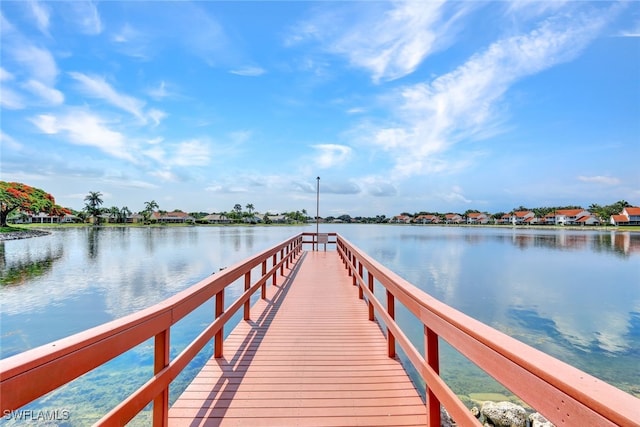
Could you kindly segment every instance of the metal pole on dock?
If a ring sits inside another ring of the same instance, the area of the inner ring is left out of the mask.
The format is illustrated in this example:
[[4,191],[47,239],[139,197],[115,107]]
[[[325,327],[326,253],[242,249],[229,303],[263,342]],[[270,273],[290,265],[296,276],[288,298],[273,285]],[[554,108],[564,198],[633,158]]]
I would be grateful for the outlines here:
[[320,251],[319,250],[319,186],[320,178],[318,175],[317,180],[317,200],[316,221],[316,234],[315,238],[316,244],[316,250]]

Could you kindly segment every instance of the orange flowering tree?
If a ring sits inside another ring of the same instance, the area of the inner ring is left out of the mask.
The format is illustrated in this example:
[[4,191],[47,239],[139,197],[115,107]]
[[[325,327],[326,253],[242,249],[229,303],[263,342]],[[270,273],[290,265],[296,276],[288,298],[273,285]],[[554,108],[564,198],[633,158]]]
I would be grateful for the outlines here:
[[26,185],[21,183],[0,181],[0,226],[7,227],[7,217],[14,210],[19,209],[24,212],[36,214],[41,212],[56,216],[60,216],[71,213],[71,211],[56,204],[53,196],[40,189]]

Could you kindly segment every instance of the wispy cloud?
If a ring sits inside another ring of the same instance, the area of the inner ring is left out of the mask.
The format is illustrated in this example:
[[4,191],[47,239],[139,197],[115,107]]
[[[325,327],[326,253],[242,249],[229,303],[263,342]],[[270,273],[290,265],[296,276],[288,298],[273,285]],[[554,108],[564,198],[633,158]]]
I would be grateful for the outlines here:
[[36,24],[39,30],[45,35],[49,36],[50,12],[47,6],[39,2],[34,0],[30,0],[28,3],[30,10],[33,15],[35,19]]
[[[0,81],[2,85],[2,99],[0,103],[4,108],[13,109],[22,109],[34,105],[60,105],[64,100],[64,95],[55,86],[59,74],[59,70],[53,54],[45,48],[38,46],[25,37],[21,32],[2,17],[2,25],[7,27],[2,29],[3,39],[3,67]],[[43,9],[39,9],[40,5],[34,2],[30,2],[33,13],[40,13],[43,20],[46,13]]]
[[345,57],[352,66],[370,71],[374,82],[385,81],[397,79],[413,72],[427,56],[448,46],[452,41],[455,32],[452,28],[453,23],[460,17],[467,6],[461,3],[448,5],[443,1],[417,2],[413,0],[379,4],[363,3],[324,10],[312,18],[299,24],[286,41],[291,45],[310,40],[318,40],[325,51]]
[[583,182],[594,183],[611,186],[612,185],[616,185],[620,183],[619,179],[615,177],[598,175],[596,176],[578,176],[578,180]]
[[190,140],[179,143],[175,151],[172,163],[178,166],[206,166],[210,160],[210,152],[209,147],[205,142],[195,139],[194,140]]
[[330,168],[339,165],[343,164],[348,161],[352,153],[352,149],[347,146],[335,144],[319,144],[311,146],[318,152],[315,158],[315,162],[318,167],[324,169]]
[[83,34],[92,35],[100,34],[103,30],[103,26],[101,18],[96,5],[93,1],[89,0],[82,0],[68,3],[69,9],[69,13],[67,17]]
[[69,75],[79,83],[82,91],[89,96],[104,100],[114,106],[133,115],[137,118],[145,125],[150,119],[157,125],[162,119],[166,117],[166,114],[158,110],[152,109],[147,112],[144,110],[145,102],[134,97],[117,92],[103,77],[95,76],[91,76],[77,72],[70,72]]
[[30,43],[17,42],[11,44],[8,48],[12,57],[21,68],[32,78],[48,86],[53,86],[58,76],[59,72],[55,59],[49,50],[38,47]]
[[92,146],[114,157],[133,162],[136,161],[129,151],[130,146],[126,142],[124,135],[119,132],[110,129],[102,118],[98,116],[82,110],[70,110],[60,114],[43,114],[31,118],[31,122],[42,132],[49,135],[64,134],[65,140],[77,145]]
[[246,66],[248,67],[244,67],[236,69],[230,70],[230,73],[233,74],[243,76],[251,77],[255,77],[260,76],[266,73],[266,72],[267,71],[262,68],[258,67]]
[[0,90],[2,94],[0,98],[0,107],[13,110],[21,109],[25,107],[25,103],[21,95],[11,88],[11,87],[7,84],[16,78],[10,73],[0,66]]
[[62,104],[64,101],[64,95],[58,90],[54,88],[47,86],[40,82],[36,80],[30,80],[24,84],[25,89],[26,89],[49,105],[53,106]]
[[[436,78],[430,83],[423,83],[402,88],[391,101],[391,105],[398,105],[394,112],[397,117],[397,125],[375,129],[364,138],[392,154],[395,162],[395,173],[400,176],[407,176],[445,170],[453,166],[443,155],[453,146],[462,141],[479,140],[501,131],[500,125],[503,120],[501,101],[511,86],[522,79],[574,58],[597,36],[608,18],[608,14],[601,13],[597,15],[582,14],[572,18],[555,18],[545,20],[535,29],[526,34],[512,36],[495,42],[482,52],[475,54],[465,63],[453,71]],[[455,159],[457,166],[462,166],[460,159]]]

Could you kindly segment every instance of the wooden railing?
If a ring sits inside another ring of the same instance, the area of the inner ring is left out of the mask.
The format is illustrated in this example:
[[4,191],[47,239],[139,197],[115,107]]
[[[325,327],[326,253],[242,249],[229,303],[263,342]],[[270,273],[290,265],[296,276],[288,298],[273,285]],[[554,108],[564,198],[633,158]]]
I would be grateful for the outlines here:
[[[246,260],[219,272],[166,300],[152,307],[88,330],[0,361],[0,412],[4,414],[14,411],[49,392],[100,366],[149,339],[154,337],[154,376],[100,420],[99,425],[124,425],[140,412],[148,403],[153,402],[153,423],[157,426],[168,425],[169,385],[206,344],[214,339],[214,356],[223,357],[223,329],[226,322],[243,306],[245,321],[250,319],[250,298],[260,288],[264,299],[266,285],[269,280],[275,285],[279,268],[281,276],[302,251],[303,236],[301,233]],[[215,319],[172,361],[169,356],[171,326],[211,299],[215,298]],[[226,288],[240,278],[244,278],[244,293],[225,310],[224,297]],[[261,274],[252,285],[252,270],[261,265]]]
[[[379,319],[387,329],[388,355],[395,358],[396,345],[400,346],[427,385],[427,417],[429,426],[440,426],[440,405],[444,406],[459,425],[480,425],[476,419],[439,376],[438,341],[443,339],[542,414],[556,425],[640,426],[640,400],[469,317],[426,294],[371,258],[345,239],[334,233],[328,233],[328,244],[335,244],[362,299],[366,300],[370,320]],[[318,240],[315,233],[301,233],[244,261],[219,272],[157,305],[114,321],[0,361],[0,409],[3,414],[15,410],[120,355],[150,338],[154,338],[154,376],[99,421],[103,425],[125,425],[149,403],[153,401],[153,423],[158,426],[168,424],[169,385],[207,343],[214,339],[214,357],[223,356],[223,329],[226,322],[243,306],[245,320],[250,318],[250,298],[259,288],[263,290],[269,281],[275,284],[279,268],[281,276],[297,258],[305,244],[319,250]],[[211,299],[215,299],[215,319],[172,361],[169,356],[171,326]],[[404,306],[423,324],[425,337],[424,354],[416,349],[394,321],[396,301]],[[244,293],[225,310],[224,297],[226,287],[244,277]],[[385,304],[379,302],[374,293],[375,282],[385,289]],[[252,269],[262,266],[259,277],[252,283]]]
[[[370,320],[378,319],[387,327],[388,357],[395,357],[396,342],[403,350],[427,386],[427,425],[440,426],[440,405],[444,406],[458,425],[481,425],[478,421],[439,376],[439,361],[438,342],[441,338],[538,411],[557,426],[640,426],[640,400],[604,382],[516,340],[442,303],[414,286],[374,260],[342,237],[337,236],[337,248],[354,283],[359,289],[359,296],[368,303]],[[425,344],[424,354],[415,348],[394,320],[396,301],[404,306],[423,324]],[[386,304],[381,303],[374,294],[374,286],[376,282],[385,289]]]

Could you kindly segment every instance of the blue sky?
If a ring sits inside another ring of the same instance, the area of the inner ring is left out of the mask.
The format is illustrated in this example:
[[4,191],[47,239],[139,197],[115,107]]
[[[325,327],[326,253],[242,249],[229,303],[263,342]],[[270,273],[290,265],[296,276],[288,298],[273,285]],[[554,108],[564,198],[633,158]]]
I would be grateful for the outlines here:
[[156,200],[163,210],[220,212],[251,203],[259,213],[303,210],[316,213],[316,176],[320,176],[320,215],[391,216],[401,212],[482,210],[492,213],[525,206],[610,204],[622,199],[638,206],[640,199],[640,3],[595,1],[425,2],[80,2],[5,1],[1,2],[1,180],[24,182],[52,193],[59,204],[79,210],[88,191],[101,191],[105,205],[141,210],[145,201]]

